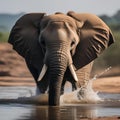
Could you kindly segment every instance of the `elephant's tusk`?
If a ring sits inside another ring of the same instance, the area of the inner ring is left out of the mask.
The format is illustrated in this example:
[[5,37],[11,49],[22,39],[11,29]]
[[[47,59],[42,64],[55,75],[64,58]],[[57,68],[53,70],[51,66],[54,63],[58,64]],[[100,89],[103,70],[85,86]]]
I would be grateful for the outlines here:
[[70,63],[69,68],[73,77],[76,82],[78,81],[78,78],[76,74],[72,64],[71,65]]
[[38,78],[38,81],[41,81],[45,74],[47,70],[47,68],[46,64],[44,64],[40,74]]

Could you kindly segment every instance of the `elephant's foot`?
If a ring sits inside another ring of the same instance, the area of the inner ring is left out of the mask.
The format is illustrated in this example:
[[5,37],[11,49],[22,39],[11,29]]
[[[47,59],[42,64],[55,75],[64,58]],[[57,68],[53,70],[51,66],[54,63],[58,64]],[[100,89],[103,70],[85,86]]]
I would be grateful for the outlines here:
[[72,91],[77,90],[77,84],[78,83],[74,82],[72,84]]
[[36,89],[36,95],[43,94],[47,92],[47,88],[41,87],[42,86],[37,86]]
[[[77,83],[75,81],[71,82],[70,80],[72,87],[72,91],[77,90]],[[61,90],[60,94],[63,95],[64,94],[64,90],[65,82],[63,85],[62,83]]]
[[36,87],[36,95],[44,94],[48,94],[49,93],[49,89],[45,90],[47,89],[41,89],[38,87]]
[[35,95],[37,95],[41,94],[39,88],[37,86],[36,89]]
[[37,86],[36,93],[38,94],[42,94],[46,93],[47,89],[48,91],[48,87],[49,81],[48,83],[47,79],[43,79],[45,80],[42,80],[38,82],[37,81]]

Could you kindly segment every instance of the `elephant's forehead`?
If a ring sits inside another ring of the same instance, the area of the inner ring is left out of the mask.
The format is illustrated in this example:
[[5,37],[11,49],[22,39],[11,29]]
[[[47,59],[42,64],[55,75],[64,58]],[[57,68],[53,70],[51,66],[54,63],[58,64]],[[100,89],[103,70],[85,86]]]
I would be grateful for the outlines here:
[[66,15],[62,14],[55,14],[51,15],[45,16],[41,22],[42,26],[43,24],[47,24],[49,21],[56,22],[63,22],[61,21],[66,22],[67,22],[76,28],[76,24],[74,19]]

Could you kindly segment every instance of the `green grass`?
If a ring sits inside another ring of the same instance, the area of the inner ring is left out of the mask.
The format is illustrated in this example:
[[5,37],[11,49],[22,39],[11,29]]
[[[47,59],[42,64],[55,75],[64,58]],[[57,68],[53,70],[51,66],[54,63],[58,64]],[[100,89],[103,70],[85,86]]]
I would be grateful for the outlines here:
[[119,53],[120,49],[120,30],[118,31],[113,31],[113,34],[115,39],[115,43],[111,45],[108,49],[103,52],[100,57],[95,60],[95,62],[94,67],[97,68],[102,69],[110,66],[115,67],[120,67],[120,51]]
[[0,32],[0,42],[7,42],[8,41],[9,33],[10,32],[7,32],[3,33],[5,32]]

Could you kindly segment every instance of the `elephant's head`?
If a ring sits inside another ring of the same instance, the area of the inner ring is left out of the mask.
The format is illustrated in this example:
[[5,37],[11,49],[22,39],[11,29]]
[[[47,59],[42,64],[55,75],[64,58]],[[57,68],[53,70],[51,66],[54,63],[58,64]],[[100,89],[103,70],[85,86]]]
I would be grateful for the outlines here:
[[[101,19],[94,15],[88,14],[78,14],[73,12],[69,12],[67,15],[59,13],[52,15],[47,16],[43,13],[33,14],[29,14],[25,15],[18,20],[12,30],[9,39],[9,43],[13,44],[13,48],[21,55],[25,58],[27,64],[29,69],[34,77],[38,86],[39,86],[39,81],[43,81],[45,80],[48,82],[49,86],[49,105],[59,105],[60,90],[63,79],[73,79],[74,81],[78,81],[79,77],[78,79],[76,72],[78,70],[89,63],[93,60],[106,48],[114,41],[110,30],[108,27]],[[68,77],[71,76],[71,78]]]

